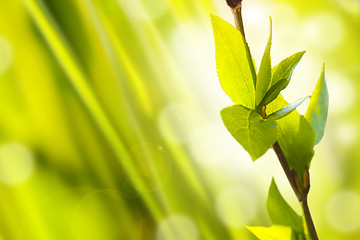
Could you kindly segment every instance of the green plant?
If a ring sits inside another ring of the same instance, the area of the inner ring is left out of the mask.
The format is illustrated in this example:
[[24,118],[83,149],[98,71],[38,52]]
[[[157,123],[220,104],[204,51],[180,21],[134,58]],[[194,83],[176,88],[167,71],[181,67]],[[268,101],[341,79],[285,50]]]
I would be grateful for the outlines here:
[[308,96],[288,105],[280,93],[289,83],[294,69],[301,59],[305,52],[299,52],[283,60],[276,67],[271,67],[271,61],[270,52],[272,40],[272,25],[270,17],[270,35],[257,75],[255,65],[248,45],[246,41],[241,14],[241,0],[227,0],[228,4],[231,8],[236,22],[236,28],[220,18],[212,15],[211,18],[215,40],[216,62],[219,79],[224,92],[231,98],[235,105],[226,108],[221,111],[221,117],[227,129],[249,154],[254,161],[263,155],[271,146],[277,155],[292,188],[298,199],[303,211],[303,216],[298,216],[282,197],[274,181],[271,182],[267,203],[268,212],[273,224],[271,227],[248,227],[259,239],[318,239],[309,209],[307,199],[310,187],[309,167],[314,154],[314,146],[319,143],[323,135],[328,111],[328,94],[323,67],[321,74],[315,89],[311,96],[309,105],[305,115],[300,114],[295,110]]

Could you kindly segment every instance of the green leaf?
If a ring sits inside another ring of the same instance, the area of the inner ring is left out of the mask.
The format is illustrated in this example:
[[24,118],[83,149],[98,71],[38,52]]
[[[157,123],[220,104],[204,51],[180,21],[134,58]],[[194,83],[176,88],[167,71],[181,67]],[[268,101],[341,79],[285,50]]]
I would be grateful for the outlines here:
[[234,103],[245,106],[251,109],[255,109],[255,86],[256,80],[252,74],[253,68],[253,63],[251,59],[250,52],[243,36],[235,27],[218,17],[212,15],[211,20],[213,28],[215,43],[216,62],[218,75],[221,85],[225,93],[231,98]]
[[246,47],[246,53],[247,57],[250,67],[251,72],[254,85],[254,89],[256,89],[257,79],[256,71],[256,67],[255,62],[251,54],[251,52],[247,42],[246,41],[245,37],[244,40]]
[[273,68],[272,84],[270,85],[274,85],[277,82],[282,79],[287,79],[289,82],[290,80],[293,72],[295,68],[302,58],[306,51],[303,51],[296,53],[287,58],[283,60],[277,65]]
[[266,93],[260,105],[264,106],[272,102],[279,94],[282,90],[286,88],[289,83],[294,69],[301,59],[305,52],[306,51],[302,51],[302,52],[297,53],[287,58],[282,61],[272,69],[272,73],[273,73],[271,82],[271,86],[270,88]]
[[303,103],[305,100],[309,98],[309,96],[307,96],[305,97],[300,99],[295,102],[290,104],[271,114],[266,118],[268,119],[272,119],[277,120],[282,118],[286,116],[296,109],[299,105]]
[[272,102],[278,96],[282,89],[283,90],[288,84],[288,83],[287,79],[282,79],[280,80],[272,86],[271,87],[266,93],[263,99],[259,105],[260,106],[265,106]]
[[254,161],[260,157],[276,142],[277,138],[277,133],[276,124],[275,120],[271,120],[263,119],[259,113],[255,111],[239,105],[235,105],[230,107],[224,108],[221,112],[221,116],[224,123],[226,127],[231,134],[242,146],[250,155],[253,161]]
[[[279,134],[278,141],[282,149],[285,156],[290,167],[295,170],[300,180],[302,180],[306,167],[310,167],[309,166],[314,154],[313,148],[315,144],[315,135],[313,129],[304,116],[300,115],[297,111],[294,111],[287,116],[283,118],[276,121],[278,125]],[[289,104],[284,100],[280,94],[277,99],[267,106],[267,109],[270,113],[275,111],[280,108],[284,107]]]
[[274,179],[273,179],[270,186],[267,202],[267,209],[270,217],[273,224],[280,225],[288,226],[299,234],[304,233],[302,217],[297,214],[288,204],[284,199],[280,193]]
[[267,45],[264,52],[259,70],[258,77],[257,76],[256,95],[255,93],[256,99],[256,106],[259,106],[267,91],[270,87],[271,83],[271,56],[270,56],[272,37],[272,21],[270,17],[270,33]]
[[310,101],[305,117],[311,125],[315,133],[315,144],[318,144],[322,138],[324,133],[327,118],[328,110],[328,99],[329,101],[328,91],[325,78],[325,66],[324,64],[321,74],[320,78],[318,81],[314,91],[311,97]]
[[254,227],[246,226],[247,229],[252,232],[255,236],[261,240],[291,240],[293,239],[292,235],[292,231],[290,227],[277,225],[274,225],[270,227]]

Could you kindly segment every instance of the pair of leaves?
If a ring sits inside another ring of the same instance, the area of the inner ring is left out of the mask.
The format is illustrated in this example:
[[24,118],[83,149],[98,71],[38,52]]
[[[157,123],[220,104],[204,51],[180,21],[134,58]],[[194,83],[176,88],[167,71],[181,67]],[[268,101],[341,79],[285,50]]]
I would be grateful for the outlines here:
[[299,52],[285,59],[271,70],[271,59],[270,54],[272,39],[272,24],[270,18],[270,35],[260,66],[258,75],[256,76],[254,64],[248,45],[240,32],[235,27],[218,17],[212,15],[211,19],[213,28],[215,42],[216,60],[219,79],[222,87],[224,91],[232,100],[236,104],[244,106],[250,109],[260,108],[268,104],[276,98],[279,94],[288,84],[292,75],[293,70],[300,60],[305,52]]
[[300,61],[302,57],[305,53],[305,51],[301,51],[303,52],[296,53],[289,57],[281,61],[279,64],[272,68],[272,75],[270,87],[268,91],[266,93],[260,104],[260,106],[265,106],[272,102],[272,101],[276,99],[276,98],[282,90],[286,88],[290,81],[293,72],[295,68]]
[[273,179],[269,191],[267,202],[267,210],[273,225],[270,227],[247,227],[251,232],[261,240],[305,240],[304,229],[303,224],[302,217],[297,214],[288,204],[284,199],[280,193],[276,184]]
[[270,34],[267,45],[264,52],[261,63],[258,75],[258,82],[256,86],[256,106],[258,110],[275,100],[282,90],[286,88],[290,81],[293,72],[295,68],[300,61],[305,52],[305,51],[300,52],[293,55],[285,59],[273,68],[271,68],[271,58],[270,53],[272,41],[272,21],[270,17]]

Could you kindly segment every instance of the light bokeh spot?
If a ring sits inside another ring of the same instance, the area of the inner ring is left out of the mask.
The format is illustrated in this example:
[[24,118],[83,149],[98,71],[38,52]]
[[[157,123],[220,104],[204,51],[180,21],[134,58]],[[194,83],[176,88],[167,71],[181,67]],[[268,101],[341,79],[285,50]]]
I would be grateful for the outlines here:
[[360,1],[358,0],[336,0],[340,7],[349,13],[354,14],[359,14],[360,12]]
[[329,112],[333,114],[341,114],[351,109],[355,101],[355,88],[350,80],[345,76],[337,72],[330,72],[326,74],[327,85],[329,93]]
[[13,54],[12,49],[10,44],[6,39],[1,36],[0,37],[0,74],[4,73],[9,67],[13,59]]
[[227,226],[235,228],[240,227],[244,225],[250,224],[253,219],[257,213],[257,203],[256,199],[252,193],[248,190],[242,187],[234,186],[228,188],[221,192],[217,199],[216,204],[216,209],[218,216],[222,222],[224,222]]
[[339,123],[336,127],[335,134],[336,132],[336,137],[335,139],[337,143],[338,144],[345,147],[350,145],[354,143],[358,140],[358,125],[355,124],[351,122],[346,122],[342,123]]
[[8,143],[0,146],[0,181],[8,185],[15,185],[20,184],[27,180],[33,171],[34,167],[34,161],[32,153],[24,146],[20,144],[16,143]]
[[360,228],[360,196],[358,193],[351,191],[341,191],[334,195],[330,200],[327,205],[326,212],[327,219],[331,226],[335,229],[340,232],[354,232]]
[[261,1],[249,1],[247,2],[243,12],[244,23],[246,23],[244,27],[245,29],[247,42],[249,43],[252,55],[256,62],[256,66],[260,65],[261,60],[269,35],[269,16],[271,16],[271,12],[272,6],[269,1]]
[[[316,85],[316,81],[319,79],[321,71],[322,63],[311,56],[311,53],[307,52],[304,56],[300,62],[296,67],[294,71],[290,82],[287,88],[281,92],[285,100],[291,103],[305,96],[311,95]],[[302,103],[298,108],[299,109],[303,108],[307,104]]]
[[343,22],[337,17],[329,13],[322,13],[309,18],[305,23],[303,29],[303,36],[306,41],[311,45],[319,49],[324,50],[329,50],[338,46],[342,41],[344,37],[344,33],[345,31]]
[[119,3],[125,10],[130,19],[134,19],[144,21],[150,21],[158,18],[162,16],[168,8],[168,2],[165,0],[150,0],[152,1],[144,0],[118,0]]
[[225,128],[218,125],[213,124],[209,124],[201,127],[197,129],[191,134],[189,142],[189,147],[192,154],[195,160],[202,165],[207,166],[214,166],[226,163],[232,155],[233,149],[232,150],[233,145],[232,142],[234,141],[232,137]]
[[137,240],[141,237],[143,226],[143,221],[139,210],[135,204],[121,196],[119,192],[112,190],[101,190],[89,194],[80,201],[74,211],[71,224],[72,224],[73,240],[95,240],[104,239],[109,240],[130,239]]
[[[150,142],[145,142],[136,145],[131,148],[127,153],[123,160],[124,161],[133,163],[137,174],[132,176],[125,180],[122,184],[122,189],[126,194],[135,189],[132,189],[132,186],[136,186],[136,193],[143,193],[150,192],[161,189],[163,185],[167,183],[171,176],[173,167],[173,162],[171,157],[168,151],[162,146],[158,144]],[[144,183],[140,186],[136,184],[140,182]],[[130,187],[131,189],[127,189]]]
[[223,93],[218,89],[221,89],[216,70],[214,41],[212,29],[210,24],[201,24],[197,22],[187,22],[174,29],[169,38],[171,49],[174,55],[181,72],[184,76],[186,83],[191,89],[198,99],[204,100],[210,107],[223,102],[223,99],[219,99],[219,95]]
[[200,120],[197,113],[196,109],[190,105],[185,104],[181,103],[172,103],[164,108],[160,114],[158,120],[158,127],[163,137],[168,141],[172,143],[179,143],[177,144],[183,143],[187,140],[193,130],[200,126]]
[[[296,25],[298,18],[297,13],[295,9],[291,4],[284,2],[278,3],[273,5],[273,8],[271,16],[273,16],[273,22],[280,25],[292,26]],[[279,30],[273,30],[277,32]]]
[[156,240],[166,240],[170,239],[175,240],[197,240],[198,238],[198,231],[196,226],[194,222],[189,218],[183,215],[173,215],[160,222],[156,234]]

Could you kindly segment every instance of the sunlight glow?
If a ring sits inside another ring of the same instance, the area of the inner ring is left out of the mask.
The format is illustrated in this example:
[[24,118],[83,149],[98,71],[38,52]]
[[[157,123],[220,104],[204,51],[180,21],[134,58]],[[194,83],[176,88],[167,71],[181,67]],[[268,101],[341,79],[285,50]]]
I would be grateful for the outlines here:
[[0,181],[6,184],[11,185],[16,185],[21,183],[25,181],[29,178],[33,171],[34,165],[34,160],[32,155],[30,151],[24,146],[17,143],[8,143],[0,146]]
[[4,38],[5,37],[0,36],[0,74],[3,74],[9,67],[12,61],[13,57],[12,49],[9,42]]

